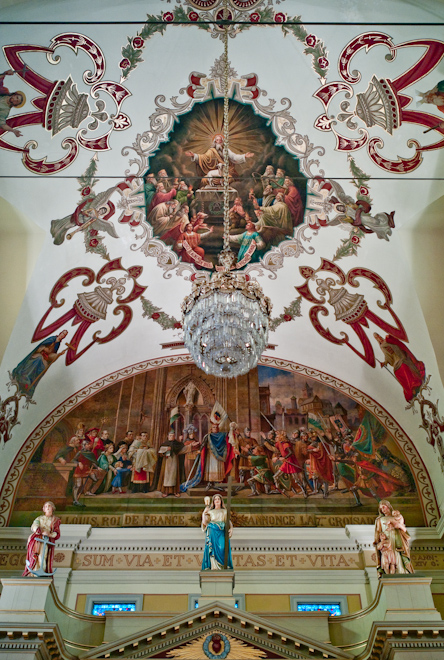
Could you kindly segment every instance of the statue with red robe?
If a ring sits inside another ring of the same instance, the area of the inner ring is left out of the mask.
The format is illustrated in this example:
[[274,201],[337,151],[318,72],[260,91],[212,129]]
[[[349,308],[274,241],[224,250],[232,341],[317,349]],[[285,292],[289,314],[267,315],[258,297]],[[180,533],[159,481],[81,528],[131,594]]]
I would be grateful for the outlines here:
[[31,576],[36,577],[48,577],[52,576],[54,572],[53,565],[55,542],[60,538],[60,519],[54,515],[55,506],[51,501],[47,501],[43,506],[43,515],[38,516],[31,525],[31,534],[28,539],[27,548],[26,567],[23,573],[23,577]]

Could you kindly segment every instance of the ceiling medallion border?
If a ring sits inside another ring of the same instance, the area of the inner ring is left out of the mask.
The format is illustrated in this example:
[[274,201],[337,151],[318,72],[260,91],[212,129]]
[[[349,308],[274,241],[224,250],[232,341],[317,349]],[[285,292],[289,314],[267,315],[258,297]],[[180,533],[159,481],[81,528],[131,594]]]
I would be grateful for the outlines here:
[[[259,102],[260,97],[268,97],[268,92],[258,87],[258,74],[251,73],[239,76],[236,72],[232,72],[229,81],[229,97],[239,99],[242,103],[250,105],[256,114],[268,120],[272,131],[276,138],[276,145],[284,147],[288,153],[298,159],[301,173],[307,177],[307,198],[316,197],[320,180],[323,180],[324,172],[319,166],[318,157],[325,155],[325,149],[320,145],[315,146],[308,137],[297,132],[296,126],[297,122],[290,113],[292,102],[287,98],[281,99],[280,103],[283,107],[276,110],[276,101],[270,98],[267,105]],[[188,95],[188,99],[180,103],[177,96],[171,97],[169,108],[165,103],[166,97],[160,94],[155,97],[156,111],[150,115],[150,128],[136,136],[136,140],[122,149],[122,156],[128,156],[132,150],[137,157],[132,157],[129,162],[130,167],[125,171],[125,177],[135,177],[134,184],[139,191],[143,189],[143,175],[148,169],[150,157],[155,153],[161,144],[168,141],[170,132],[181,116],[191,111],[195,104],[223,97],[221,76],[190,72],[188,86],[179,90],[179,95]],[[269,278],[273,279],[277,278],[276,271],[282,268],[285,257],[298,257],[302,254],[314,254],[314,248],[308,245],[313,235],[317,235],[320,226],[314,227],[308,223],[307,219],[314,209],[307,209],[304,221],[298,228],[293,239],[282,241],[280,245],[272,247],[258,263],[247,265],[244,272],[256,271],[261,275],[268,273]],[[145,256],[156,258],[158,266],[164,270],[164,277],[169,279],[174,271],[187,279],[197,271],[194,265],[182,262],[171,247],[165,245],[160,239],[154,238],[151,226],[144,222],[130,229],[135,235],[135,240],[130,247],[132,251],[141,251]],[[137,173],[132,170],[133,166],[137,166]],[[312,170],[313,166],[317,168],[316,175]],[[217,59],[213,69],[217,69]]]
[[[8,525],[20,478],[29,463],[33,453],[45,436],[57,423],[60,419],[84,400],[113,384],[134,375],[161,367],[193,363],[190,355],[175,355],[147,360],[116,371],[91,383],[68,398],[47,415],[28,437],[20,448],[10,466],[0,492],[0,528]],[[386,410],[370,397],[346,382],[321,371],[281,358],[262,356],[259,365],[274,367],[307,376],[347,394],[376,416],[381,423],[391,434],[409,461],[421,496],[420,500],[427,527],[436,527],[440,517],[439,509],[429,473],[413,443],[402,428]]]

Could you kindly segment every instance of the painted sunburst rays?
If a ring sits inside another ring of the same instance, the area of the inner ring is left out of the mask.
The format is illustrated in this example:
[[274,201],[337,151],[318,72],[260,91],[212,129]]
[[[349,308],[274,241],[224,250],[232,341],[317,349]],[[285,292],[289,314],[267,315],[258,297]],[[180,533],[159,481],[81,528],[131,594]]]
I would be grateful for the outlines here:
[[[195,153],[203,153],[211,147],[215,135],[223,133],[223,103],[202,103],[194,107],[193,115],[189,123],[189,133],[186,142],[183,146],[184,150],[189,150]],[[231,150],[236,153],[243,153],[252,152],[257,153],[264,141],[260,127],[254,121],[255,116],[249,107],[241,105],[235,102],[230,102],[229,109],[229,145]]]

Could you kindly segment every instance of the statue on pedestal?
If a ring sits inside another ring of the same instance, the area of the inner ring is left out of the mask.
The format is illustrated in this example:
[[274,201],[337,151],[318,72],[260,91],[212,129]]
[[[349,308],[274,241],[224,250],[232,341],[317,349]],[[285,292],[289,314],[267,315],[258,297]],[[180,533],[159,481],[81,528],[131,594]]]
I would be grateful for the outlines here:
[[407,531],[403,517],[399,511],[394,510],[389,501],[385,500],[381,500],[379,504],[379,514],[375,522],[375,539],[374,544],[376,549],[377,561],[377,569],[379,576],[386,574],[410,574],[414,572],[410,557],[410,547],[409,549],[410,536]]
[[54,575],[53,563],[55,543],[60,537],[60,519],[53,514],[56,508],[52,501],[47,501],[43,506],[43,514],[35,519],[31,526],[32,534],[28,537],[27,548],[26,567],[22,576],[45,577],[50,577]]
[[[202,514],[202,523],[201,528],[205,533],[205,545],[202,566],[202,570],[220,570],[224,569],[225,557],[225,545],[228,544],[227,569],[233,569],[231,553],[230,540],[233,528],[231,521],[227,521],[228,513],[226,509],[221,495],[215,494],[211,500],[209,496],[204,498],[205,508]],[[228,534],[226,534],[226,528],[227,524],[229,525]]]

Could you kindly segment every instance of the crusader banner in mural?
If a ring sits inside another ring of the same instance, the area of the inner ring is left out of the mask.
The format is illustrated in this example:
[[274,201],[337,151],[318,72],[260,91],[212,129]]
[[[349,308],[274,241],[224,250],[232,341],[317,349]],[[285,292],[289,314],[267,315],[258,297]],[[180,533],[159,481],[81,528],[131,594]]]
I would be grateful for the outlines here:
[[241,378],[231,387],[201,373],[194,365],[186,364],[161,368],[132,377],[108,387],[73,409],[46,436],[32,457],[18,490],[12,524],[23,524],[50,492],[63,521],[91,521],[97,525],[144,524],[197,524],[205,493],[226,492],[228,475],[233,477],[232,495],[235,521],[240,525],[282,524],[289,525],[342,525],[345,514],[349,521],[363,522],[373,514],[377,500],[388,498],[403,510],[410,524],[422,524],[423,518],[414,475],[408,460],[393,437],[375,416],[350,397],[318,381],[272,367],[261,366]]

